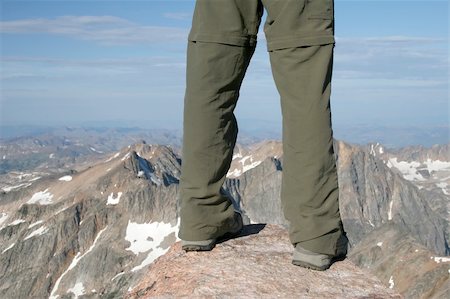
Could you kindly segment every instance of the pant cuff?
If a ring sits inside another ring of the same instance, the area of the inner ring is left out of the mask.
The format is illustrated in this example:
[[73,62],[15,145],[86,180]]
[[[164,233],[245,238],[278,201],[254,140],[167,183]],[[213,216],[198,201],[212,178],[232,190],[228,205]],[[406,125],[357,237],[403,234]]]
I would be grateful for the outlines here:
[[188,41],[193,41],[210,42],[227,44],[239,46],[256,46],[257,40],[256,35],[250,35],[242,36],[236,35],[218,34],[196,33],[190,33],[188,37]]
[[277,39],[267,40],[267,51],[271,51],[278,50],[286,48],[292,48],[306,46],[322,45],[329,44],[335,44],[335,39],[333,35],[324,35],[322,36],[313,36],[309,37],[301,36],[290,36],[285,38],[281,38]]

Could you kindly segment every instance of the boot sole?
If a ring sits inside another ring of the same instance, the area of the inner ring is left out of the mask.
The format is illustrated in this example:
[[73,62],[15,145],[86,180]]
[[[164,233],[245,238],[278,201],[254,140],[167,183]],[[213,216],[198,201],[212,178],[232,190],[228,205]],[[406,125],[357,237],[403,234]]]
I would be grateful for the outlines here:
[[330,262],[330,264],[322,266],[318,266],[313,264],[308,263],[304,261],[296,260],[292,260],[292,264],[298,266],[314,270],[323,271],[327,270],[334,262],[341,261],[345,259],[346,257],[346,255],[341,255],[339,256],[333,257]]
[[215,246],[215,241],[213,244],[204,246],[200,245],[195,245],[193,244],[182,246],[182,250],[187,251],[208,251],[212,250]]
[[216,241],[209,245],[201,245],[191,244],[182,246],[182,250],[189,251],[211,251],[215,246],[217,242],[219,242],[227,240],[238,236],[243,230],[243,228],[240,229],[240,230],[234,233],[229,232],[225,234],[216,240]]
[[326,265],[321,267],[316,265],[310,264],[306,262],[297,260],[293,260],[292,263],[293,264],[297,266],[301,266],[301,267],[310,269],[314,270],[323,271],[329,268],[330,265]]

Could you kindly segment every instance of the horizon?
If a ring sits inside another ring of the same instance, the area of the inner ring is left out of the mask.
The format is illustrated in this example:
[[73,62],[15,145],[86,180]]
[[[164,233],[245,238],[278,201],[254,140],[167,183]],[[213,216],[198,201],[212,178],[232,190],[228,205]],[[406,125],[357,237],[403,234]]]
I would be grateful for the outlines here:
[[[360,146],[366,146],[372,144],[379,144],[388,149],[398,149],[419,146],[429,148],[435,146],[450,145],[450,142],[448,138],[449,126],[415,127],[408,126],[386,127],[381,126],[373,127],[365,126],[361,127],[355,126],[350,127],[338,127],[337,132],[335,127],[333,137],[335,140]],[[154,144],[166,144],[159,141],[167,137],[176,139],[171,141],[174,145],[179,143],[180,148],[183,137],[183,132],[181,128],[176,129],[162,128],[146,128],[135,126],[119,126],[91,124],[82,126],[46,126],[42,125],[38,126],[0,126],[0,145],[7,145],[18,140],[35,139],[35,138],[52,136],[57,137],[62,137],[73,136],[74,132],[80,139],[85,137],[81,134],[86,134],[106,132],[120,134],[124,134],[138,138],[143,138],[142,140]],[[281,133],[273,130],[249,130],[245,129],[238,131],[237,144],[247,145],[272,140],[282,142],[282,138]],[[144,136],[150,138],[151,140],[145,139]]]

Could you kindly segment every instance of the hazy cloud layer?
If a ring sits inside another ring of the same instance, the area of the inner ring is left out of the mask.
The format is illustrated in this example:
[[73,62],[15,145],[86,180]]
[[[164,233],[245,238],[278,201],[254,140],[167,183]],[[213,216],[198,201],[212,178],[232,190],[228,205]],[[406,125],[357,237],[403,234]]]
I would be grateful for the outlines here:
[[58,35],[85,40],[91,40],[99,43],[112,45],[121,44],[149,43],[175,41],[184,41],[187,37],[188,30],[183,28],[156,26],[145,26],[137,24],[122,18],[111,16],[61,16],[51,19],[44,18],[30,19],[26,19],[0,22],[0,32],[4,34],[34,33]]

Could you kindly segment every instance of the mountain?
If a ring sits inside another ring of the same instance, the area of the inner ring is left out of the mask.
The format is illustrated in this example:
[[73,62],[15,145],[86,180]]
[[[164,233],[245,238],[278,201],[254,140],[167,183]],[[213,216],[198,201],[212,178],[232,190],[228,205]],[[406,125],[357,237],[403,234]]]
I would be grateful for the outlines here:
[[180,160],[168,146],[137,144],[126,148],[102,162],[77,173],[70,173],[63,176],[51,176],[36,180],[29,187],[11,190],[0,195],[0,281],[0,298],[42,298],[46,297],[55,298],[71,291],[95,294],[113,294],[125,291],[142,269],[167,250],[176,239],[177,223],[177,195]]
[[[14,183],[16,187],[3,186],[0,195],[0,298],[66,298],[73,294],[77,296],[121,298],[145,277],[148,267],[177,241],[178,219],[178,189],[182,158],[175,146],[140,143],[125,146],[119,151],[95,156],[96,162],[76,170],[53,169],[41,177],[33,177],[20,172]],[[448,267],[448,214],[442,212],[445,205],[431,205],[437,193],[444,203],[450,199],[441,188],[419,188],[416,181],[406,180],[403,173],[395,165],[389,166],[388,162],[396,156],[398,162],[407,157],[383,147],[383,153],[389,153],[384,157],[379,155],[381,145],[372,144],[361,146],[335,140],[335,145],[339,176],[341,208],[345,228],[351,243],[350,257],[353,262],[377,277],[388,287],[394,282],[393,288],[407,295],[409,291],[433,297],[446,291],[441,284],[449,277],[440,267]],[[253,223],[272,223],[286,226],[279,200],[283,159],[280,141],[267,141],[250,145],[238,145],[235,150],[232,168],[224,185],[224,191],[241,206],[245,215]],[[425,282],[429,288],[415,288],[412,283],[408,284],[410,268],[402,267],[401,259],[407,260],[409,248],[422,252],[424,258],[415,260],[414,269],[422,269],[412,281]],[[381,254],[377,253],[380,242],[395,246]],[[431,161],[450,161],[444,155],[430,156]],[[430,269],[430,261],[441,266]],[[430,173],[429,179],[434,179],[436,173]],[[393,227],[395,234],[385,227]],[[370,260],[360,258],[369,256]],[[438,171],[447,171],[445,167]]]
[[392,223],[387,223],[365,235],[362,241],[355,246],[349,255],[349,259],[361,268],[368,270],[386,284],[400,292],[407,298],[450,298],[450,282],[449,278],[450,264],[450,257],[437,255],[424,246],[420,244],[404,230]]
[[[449,254],[448,242],[450,238],[448,232],[448,225],[449,219],[431,208],[427,200],[427,196],[434,196],[431,191],[421,190],[411,182],[404,179],[398,171],[390,168],[380,159],[372,153],[371,146],[365,147],[350,144],[337,140],[334,145],[337,158],[340,193],[340,202],[341,212],[345,227],[350,233],[350,240],[352,245],[358,243],[365,234],[387,222],[393,221],[402,226],[417,238],[424,245],[441,254]],[[250,168],[237,178],[230,178],[226,183],[226,190],[236,201],[241,203],[248,217],[256,222],[267,222],[287,225],[282,213],[280,200],[273,200],[279,197],[283,159],[279,154],[280,144],[275,145],[271,141],[267,147],[275,149],[276,155],[272,155],[261,161],[259,157],[257,167]],[[240,157],[239,153],[235,155],[235,161],[250,160],[249,156]],[[417,216],[420,212],[423,216],[421,225],[417,225]],[[448,203],[448,197],[444,194],[442,198]]]

